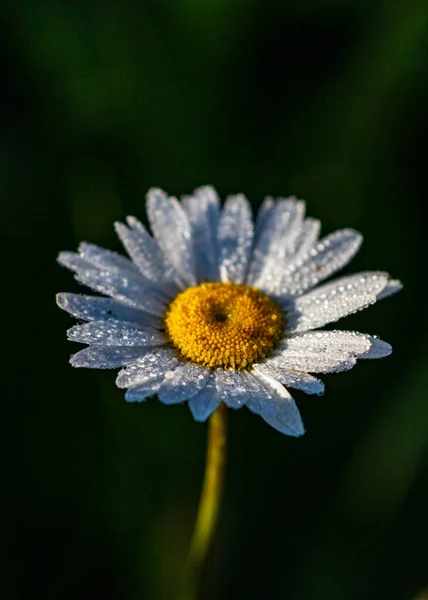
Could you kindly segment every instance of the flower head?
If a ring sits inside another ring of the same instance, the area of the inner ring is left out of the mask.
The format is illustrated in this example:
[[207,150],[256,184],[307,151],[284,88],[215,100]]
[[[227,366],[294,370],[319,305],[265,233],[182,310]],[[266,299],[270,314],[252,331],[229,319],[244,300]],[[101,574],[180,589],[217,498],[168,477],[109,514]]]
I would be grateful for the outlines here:
[[319,240],[320,222],[304,216],[305,203],[292,198],[264,201],[254,225],[249,204],[243,195],[229,196],[222,209],[215,189],[206,185],[180,201],[158,189],[150,190],[146,199],[152,236],[135,217],[128,217],[127,224],[116,223],[116,231],[131,258],[82,242],[77,252],[60,252],[59,262],[73,271],[77,280],[103,296],[62,293],[57,296],[58,306],[85,322],[68,330],[68,339],[89,345],[70,357],[72,366],[107,369],[123,367],[116,379],[117,386],[127,389],[125,399],[137,403],[155,394],[167,405],[187,400],[194,419],[205,421],[221,402],[232,408],[247,407],[281,432],[295,436],[304,432],[300,414],[287,388],[297,388],[309,394],[323,394],[325,385],[311,373],[342,372],[353,367],[358,359],[381,358],[391,353],[390,345],[370,335],[345,331],[321,331],[322,327],[392,294],[401,289],[401,284],[383,272],[365,272],[321,283],[348,263],[359,249],[363,237],[352,229],[343,229]]

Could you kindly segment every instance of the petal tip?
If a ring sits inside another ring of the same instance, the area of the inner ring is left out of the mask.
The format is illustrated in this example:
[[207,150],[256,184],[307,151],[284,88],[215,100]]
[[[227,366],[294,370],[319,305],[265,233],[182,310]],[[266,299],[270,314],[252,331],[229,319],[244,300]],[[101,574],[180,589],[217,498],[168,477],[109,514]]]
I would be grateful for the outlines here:
[[403,289],[403,285],[401,281],[397,279],[389,279],[386,285],[377,296],[377,300],[383,299],[388,297],[397,293]]
[[75,368],[80,368],[84,365],[80,364],[79,365],[78,354],[80,353],[76,353],[76,354],[71,355],[69,359],[69,364]]
[[371,338],[371,346],[369,350],[363,355],[359,358],[368,359],[375,359],[384,358],[392,354],[392,347],[389,343],[382,340],[378,338]]
[[206,185],[199,186],[194,190],[194,194],[196,195],[205,194],[216,195],[217,197],[217,193],[216,190],[214,186],[210,184],[204,184]]
[[194,410],[193,406],[189,401],[188,403],[189,409],[192,415],[193,419],[197,422],[201,423],[206,421],[210,415],[211,414],[205,414],[201,412],[197,411]]
[[168,197],[165,191],[158,187],[150,187],[146,195],[147,200],[148,202],[152,202],[161,199],[159,200],[163,200]]
[[77,256],[77,253],[69,251],[60,251],[56,259],[59,264],[67,268],[71,268],[69,266],[70,262],[70,258],[73,257]]
[[67,339],[70,341],[75,341],[76,335],[78,331],[79,331],[81,326],[80,325],[76,325],[67,330],[66,335],[67,333]]
[[55,300],[57,305],[62,309],[65,309],[68,303],[66,293],[57,293],[55,296]]
[[141,227],[142,227],[142,225],[140,221],[134,216],[132,215],[128,215],[126,218],[126,222],[128,226],[132,229],[137,229]]
[[119,234],[119,232],[126,228],[126,227],[123,223],[119,221],[115,221],[113,225],[114,229],[117,234]]

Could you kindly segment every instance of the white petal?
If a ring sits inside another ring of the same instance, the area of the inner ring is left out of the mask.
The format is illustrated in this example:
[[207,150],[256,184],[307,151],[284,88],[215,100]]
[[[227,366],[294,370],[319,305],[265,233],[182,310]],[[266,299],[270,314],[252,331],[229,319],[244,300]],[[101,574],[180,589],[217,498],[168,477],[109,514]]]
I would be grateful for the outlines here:
[[195,268],[191,234],[189,221],[183,208],[176,198],[167,196],[162,190],[154,188],[147,193],[147,208],[151,229],[160,247],[163,251],[171,264],[175,267],[180,276],[188,285],[192,286],[196,284]]
[[294,256],[296,244],[302,225],[305,206],[304,202],[298,201],[294,198],[278,200],[266,219],[266,223],[254,247],[248,281],[249,285],[254,285],[263,289],[265,278],[275,280],[282,274],[286,257]]
[[90,346],[73,355],[70,360],[70,364],[75,367],[80,367],[102,369],[113,369],[121,367],[136,360],[140,356],[147,352],[147,348],[135,346],[136,347]]
[[403,288],[403,284],[398,280],[389,280],[387,286],[378,294],[377,298],[378,300],[383,299],[398,292]]
[[74,272],[77,272],[81,270],[95,269],[93,264],[83,259],[78,253],[74,252],[67,251],[63,251],[59,253],[57,260],[59,264],[69,269]]
[[318,241],[321,225],[320,221],[312,218],[306,218],[303,222],[296,241],[296,249],[294,259],[292,260],[297,261],[312,250],[315,245]]
[[368,336],[371,343],[371,347],[366,353],[359,355],[358,359],[374,359],[383,358],[388,356],[392,353],[392,349],[391,345],[384,341],[378,338]]
[[388,274],[380,272],[367,272],[341,278],[318,287],[312,291],[296,299],[293,310],[287,314],[287,330],[293,332],[306,331],[321,327],[328,323],[333,322],[343,317],[356,312],[375,302],[379,293],[384,289],[388,281]]
[[107,271],[91,270],[79,271],[75,277],[79,282],[98,292],[112,297],[118,301],[132,307],[160,317],[164,315],[166,308],[165,300],[161,296],[158,291],[148,286],[146,282],[141,276],[132,274],[124,275],[120,272],[112,270]]
[[254,238],[256,245],[266,226],[268,225],[270,216],[275,206],[275,202],[272,197],[266,197],[258,210],[255,223],[255,227]]
[[105,270],[111,268],[130,271],[133,273],[138,273],[138,270],[134,264],[128,258],[117,253],[97,246],[93,244],[82,242],[78,249],[81,257],[85,260],[101,270]]
[[125,400],[130,403],[137,402],[143,402],[149,397],[156,395],[162,382],[162,378],[160,378],[128,389],[125,394]]
[[188,401],[189,407],[195,420],[202,422],[208,419],[217,408],[221,401],[221,399],[216,389],[213,375],[211,374],[206,386]]
[[212,186],[205,186],[195,190],[193,196],[186,197],[182,199],[182,205],[188,217],[191,227],[197,277],[198,282],[209,281],[218,281],[219,277],[219,251],[218,247],[217,234],[220,212],[220,202],[217,194]]
[[156,328],[161,326],[161,319],[147,313],[126,306],[110,298],[69,293],[61,293],[56,296],[57,305],[75,317],[86,321],[115,319],[116,320],[132,322],[142,326],[147,326]]
[[137,328],[136,324],[120,321],[116,321],[112,319],[107,321],[94,321],[73,327],[67,331],[68,340],[95,345],[120,346],[151,346],[165,344],[166,340],[160,332],[146,328],[142,330]]
[[152,238],[143,225],[135,217],[128,217],[127,222],[129,227],[121,223],[115,223],[116,232],[124,246],[142,275],[158,286],[169,289],[170,285],[172,291],[176,291],[177,287],[175,281],[179,280],[178,274],[174,267],[169,263],[156,241]]
[[357,355],[365,352],[371,347],[370,336],[352,331],[344,331],[336,330],[334,331],[312,331],[308,333],[299,334],[288,337],[281,341],[280,348],[281,355],[285,352],[302,351],[300,350],[322,353],[328,352],[333,350],[342,352],[349,355]]
[[166,373],[165,378],[160,387],[158,394],[159,399],[166,404],[175,404],[191,398],[197,394],[205,386],[209,379],[210,371],[206,368],[190,363],[180,363],[174,370]]
[[78,272],[82,270],[93,269],[98,269],[103,270],[110,269],[119,270],[127,274],[132,273],[137,275],[138,271],[134,264],[127,258],[116,253],[89,243],[84,242],[79,245],[79,253],[65,251],[60,253],[58,257],[58,262],[62,265],[73,271]]
[[271,274],[266,273],[260,289],[276,296],[294,296],[299,295],[310,289],[346,265],[357,252],[362,242],[362,236],[357,232],[351,229],[345,229],[336,232],[324,238],[305,256],[292,259],[285,265],[279,278],[274,270]]
[[272,417],[262,417],[268,424],[281,433],[295,437],[301,437],[305,432],[304,426],[303,424],[300,413],[294,401],[287,404],[283,404],[276,415]]
[[292,355],[288,354],[280,355],[275,361],[274,365],[286,369],[290,369],[315,373],[336,373],[351,370],[356,363],[356,357],[350,357],[346,358],[335,353],[325,354],[303,352],[299,354]]
[[[310,251],[317,242],[321,226],[320,221],[312,218],[306,218],[301,225],[295,244],[295,255],[294,259]],[[256,247],[263,232],[264,232],[268,235],[266,228],[269,228],[269,221],[275,207],[275,202],[272,197],[266,197],[259,209],[257,215],[255,227],[255,245]]]
[[218,369],[214,374],[214,381],[218,392],[221,398],[229,408],[241,408],[244,404],[254,412],[258,414],[272,414],[276,410],[271,408],[269,404],[272,400],[271,396],[252,374],[245,371],[239,371]]
[[222,400],[229,407],[235,409],[239,409],[249,401],[254,400],[257,390],[255,383],[252,383],[251,379],[247,377],[248,373],[241,371],[217,369],[214,374],[214,379],[216,388]]
[[264,374],[276,380],[287,387],[298,389],[308,394],[323,395],[325,387],[323,382],[315,377],[306,373],[290,369],[282,368],[273,364],[267,359],[264,363],[252,365],[255,372]]
[[220,252],[220,273],[221,281],[230,281],[234,283],[243,283],[245,280],[249,264],[251,254],[254,230],[250,205],[244,195],[240,194],[236,196],[229,196],[226,200],[220,218],[218,233],[218,240]]
[[277,381],[273,378],[261,373],[257,373],[256,375],[261,384],[271,393],[275,400],[276,404],[276,411],[274,415],[262,415],[263,419],[270,425],[282,433],[296,437],[303,435],[304,428],[300,413],[292,397],[286,389]]
[[312,332],[298,335],[287,338],[281,342],[280,349],[270,357],[269,364],[283,368],[288,368],[300,371],[311,372],[337,372],[348,370],[356,364],[356,357],[369,351],[371,344],[370,336],[354,332],[338,331],[314,331]]
[[272,394],[270,390],[260,382],[255,371],[250,372],[243,371],[241,374],[245,381],[247,389],[247,396],[245,404],[252,412],[262,416],[272,416],[276,415],[278,402],[276,394]]
[[164,347],[162,348],[152,348],[146,353],[124,369],[120,371],[116,379],[116,385],[120,388],[125,388],[133,386],[145,384],[154,380],[161,378],[162,380],[166,373],[177,366],[178,361],[173,350],[169,348]]

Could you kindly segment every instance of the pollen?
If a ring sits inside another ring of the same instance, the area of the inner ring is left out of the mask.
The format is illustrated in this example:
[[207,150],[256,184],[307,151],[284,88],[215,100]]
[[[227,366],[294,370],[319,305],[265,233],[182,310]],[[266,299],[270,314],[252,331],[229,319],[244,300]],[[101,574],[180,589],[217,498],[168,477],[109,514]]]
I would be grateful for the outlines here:
[[179,294],[169,305],[164,320],[166,333],[169,341],[179,352],[183,359],[211,368],[236,369],[245,369],[270,355],[277,347],[284,331],[284,316],[279,306],[270,298],[257,289],[241,284],[229,283],[203,283],[198,286],[189,288]]

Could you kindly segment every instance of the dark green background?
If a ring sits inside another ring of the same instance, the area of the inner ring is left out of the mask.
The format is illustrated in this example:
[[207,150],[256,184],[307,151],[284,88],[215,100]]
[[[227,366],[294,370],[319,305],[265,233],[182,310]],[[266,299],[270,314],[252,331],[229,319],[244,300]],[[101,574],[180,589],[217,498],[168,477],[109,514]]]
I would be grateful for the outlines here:
[[8,561],[0,586],[4,599],[174,599],[194,518],[203,471],[206,426],[193,422],[187,407],[165,407],[156,400],[137,406],[126,405],[112,373],[71,369],[67,358],[79,347],[66,342],[65,331],[74,321],[54,305],[55,292],[80,290],[70,274],[54,263],[59,249],[74,249],[81,239],[119,250],[112,224],[130,213],[144,219],[144,192],[156,185],[176,195],[212,182],[222,195],[244,191],[256,208],[265,194],[296,195],[308,201],[308,214],[322,219],[324,233],[349,225],[365,233],[365,245],[347,270],[384,269],[405,282],[404,292],[340,323],[340,327],[376,333],[394,345],[394,355],[383,361],[363,362],[347,374],[326,376],[327,392],[323,399],[295,393],[308,433],[298,440],[282,436],[246,410],[231,414],[229,456],[224,504],[205,579],[203,599],[410,600],[428,583],[428,388],[425,290],[427,230],[425,217],[428,105],[428,3],[424,0],[283,1],[242,0],[115,2],[33,0],[11,3],[2,12],[0,46],[3,63],[0,100],[2,123],[0,146],[3,378],[2,484],[8,504],[2,515]]

